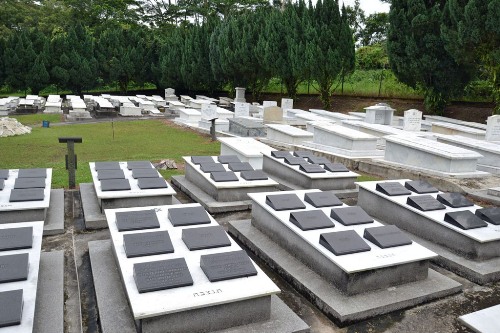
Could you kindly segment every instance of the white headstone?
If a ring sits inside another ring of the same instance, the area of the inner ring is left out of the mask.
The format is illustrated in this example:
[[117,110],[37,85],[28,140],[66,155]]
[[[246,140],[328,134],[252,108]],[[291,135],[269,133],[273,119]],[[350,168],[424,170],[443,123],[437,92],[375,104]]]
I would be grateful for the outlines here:
[[276,106],[271,106],[269,107],[264,107],[263,115],[263,119],[265,123],[270,122],[281,122],[283,119],[283,112],[281,108]]
[[276,107],[277,106],[277,102],[275,101],[263,101],[263,106],[264,108],[268,107],[272,107],[272,106]]
[[250,114],[250,104],[248,103],[235,102],[234,115],[236,117],[248,117]]
[[217,111],[217,106],[214,104],[207,104],[203,103],[202,105],[201,103],[201,118],[204,119],[209,120],[216,119],[218,118]]
[[500,115],[493,115],[489,117],[488,117],[487,121],[486,138],[487,141],[500,141]]
[[239,102],[244,103],[246,102],[245,95],[245,88],[237,87],[235,89],[236,95],[234,101],[235,102]]
[[404,112],[403,130],[408,131],[417,131],[417,132],[421,130],[422,112],[418,110],[414,109],[411,109]]
[[165,96],[170,96],[175,95],[175,89],[171,88],[167,88],[166,90],[165,88]]
[[282,98],[281,103],[281,107],[285,113],[287,109],[293,109],[293,99]]

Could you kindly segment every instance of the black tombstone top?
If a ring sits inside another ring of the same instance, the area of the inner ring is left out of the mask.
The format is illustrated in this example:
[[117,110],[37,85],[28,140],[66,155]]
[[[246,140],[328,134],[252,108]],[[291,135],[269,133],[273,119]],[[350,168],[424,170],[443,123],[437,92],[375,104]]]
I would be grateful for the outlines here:
[[474,214],[483,220],[495,225],[500,225],[500,208],[498,207],[492,207],[491,208],[487,208],[477,209]]
[[33,241],[33,227],[19,227],[21,228],[16,228],[0,229],[0,251],[7,251],[14,250],[31,248]]
[[328,228],[332,228],[335,226],[332,220],[321,210],[308,210],[304,211],[291,212],[290,215],[289,221],[299,228],[304,231],[318,229]]
[[9,177],[9,170],[3,169],[5,170],[0,170],[0,179],[8,179]]
[[305,204],[300,200],[296,194],[277,194],[273,195],[266,195],[266,204],[272,208],[277,211],[289,210],[300,209],[306,209]]
[[406,181],[405,183],[405,187],[410,190],[419,194],[436,193],[438,192],[438,189],[434,187],[430,184],[429,183],[424,181],[419,180],[417,181]]
[[314,156],[313,152],[309,151],[294,151],[293,154],[294,156],[304,158],[312,157]]
[[337,206],[341,206],[343,205],[342,201],[340,201],[336,195],[331,192],[326,191],[324,192],[316,192],[306,193],[304,197],[304,201],[312,205],[317,208],[326,207]]
[[14,185],[14,189],[21,189],[40,188],[45,188],[45,178],[17,178]]
[[124,231],[139,230],[146,229],[159,228],[160,226],[156,212],[152,209],[148,210],[119,212],[116,213],[116,223],[118,231]]
[[241,162],[237,155],[221,155],[217,157],[218,161],[223,164],[233,163],[237,162]]
[[139,169],[132,169],[132,176],[134,179],[141,178],[159,178],[160,176],[156,169],[152,168],[141,168]]
[[487,227],[488,224],[473,213],[469,210],[460,211],[450,212],[446,213],[445,216],[444,221],[449,223],[455,226],[465,230],[478,228]]
[[232,171],[225,171],[221,172],[211,172],[210,177],[210,178],[216,182],[224,182],[237,181],[239,180],[235,173]]
[[17,290],[12,290],[0,292],[0,328],[5,327],[17,325],[21,324],[23,305],[23,289],[15,289]]
[[304,158],[299,157],[295,157],[290,155],[290,156],[285,157],[284,160],[285,163],[290,165],[294,165],[309,164]]
[[263,180],[267,180],[269,179],[267,175],[264,171],[260,170],[255,170],[251,171],[242,171],[240,174],[240,176],[244,179],[248,181]]
[[394,196],[409,195],[413,193],[401,184],[397,182],[383,182],[381,183],[377,183],[376,186],[376,190],[386,195],[390,196]]
[[159,178],[139,178],[138,181],[138,186],[141,190],[150,189],[156,189],[167,188],[169,187],[165,179],[161,178],[157,177]]
[[279,159],[287,157],[291,157],[292,155],[287,151],[271,151],[271,156],[275,158]]
[[100,181],[101,185],[101,190],[104,191],[116,191],[129,190],[131,189],[130,185],[129,180],[125,179],[106,179]]
[[28,276],[29,264],[29,253],[22,253],[20,254],[8,255],[4,255],[0,256],[0,283],[3,283],[27,280]]
[[461,194],[459,193],[442,193],[437,195],[437,200],[444,204],[453,208],[469,207],[475,205]]
[[44,189],[40,189],[39,188],[35,189],[15,189],[11,190],[10,199],[9,197],[9,202],[17,202],[38,201],[43,201],[44,199]]
[[185,244],[190,251],[222,247],[230,246],[231,243],[223,227],[221,226],[211,226],[207,227],[191,228],[186,228],[182,230],[182,239]]
[[375,221],[360,207],[358,206],[353,206],[349,207],[332,208],[330,216],[331,217],[346,226],[371,223]]
[[138,169],[153,169],[153,167],[150,161],[128,161],[127,163],[127,167],[129,170]]
[[232,279],[257,275],[257,271],[247,254],[242,250],[238,250],[240,251],[225,252],[207,255],[202,255],[200,258],[200,266],[211,283],[213,282]]
[[0,191],[4,189],[4,179],[0,179]]
[[364,229],[364,235],[363,237],[383,249],[393,247],[413,244],[412,243],[411,239],[400,230],[397,226],[392,225],[383,226]]
[[139,293],[143,293],[194,285],[193,284],[193,280],[190,273],[184,258],[178,258],[174,259],[162,260],[157,261],[138,263],[134,264],[133,269],[135,282]]
[[247,162],[233,162],[228,164],[229,169],[235,172],[247,171],[251,171],[254,170],[252,166]]
[[407,205],[420,210],[423,211],[430,211],[446,209],[446,207],[441,203],[433,197],[430,195],[422,195],[418,196],[409,196],[406,201]]
[[299,170],[308,173],[326,173],[326,170],[322,168],[319,164],[302,164],[299,166]]
[[125,176],[123,170],[119,169],[121,170],[101,170],[97,171],[97,176],[98,180],[117,179],[125,179]]
[[211,221],[208,214],[204,208],[200,206],[195,207],[175,208],[168,209],[168,217],[171,223],[174,227],[183,226],[195,225],[200,224],[207,224],[211,223]]
[[201,171],[205,173],[216,172],[225,172],[226,170],[223,165],[224,164],[218,163],[213,162],[211,163],[201,163],[200,166]]
[[326,170],[330,172],[349,172],[349,168],[348,170],[343,164],[339,163],[327,163],[323,165],[325,169]]
[[371,250],[370,246],[353,230],[344,231],[325,233],[321,234],[320,237],[319,243],[335,255],[338,256],[362,252],[369,251]]
[[121,169],[119,162],[95,162],[95,169],[96,171],[103,170],[116,170]]
[[191,162],[194,164],[211,163],[215,163],[213,158],[210,156],[191,156]]
[[309,156],[308,158],[307,156],[307,161],[313,164],[322,164],[322,165],[326,164],[330,164],[331,162],[331,161],[324,157],[313,156]]
[[127,234],[123,236],[124,244],[124,248],[127,258],[172,253],[175,251],[167,230],[163,230],[161,231]]
[[19,169],[18,176],[18,178],[46,178],[47,176],[47,169],[43,168],[36,168],[32,169]]

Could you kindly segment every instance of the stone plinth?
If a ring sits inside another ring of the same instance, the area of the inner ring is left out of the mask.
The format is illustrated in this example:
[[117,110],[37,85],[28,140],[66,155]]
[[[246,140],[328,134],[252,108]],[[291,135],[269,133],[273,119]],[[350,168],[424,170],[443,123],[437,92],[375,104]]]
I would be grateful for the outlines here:
[[229,132],[238,136],[243,137],[266,137],[266,127],[260,122],[254,121],[250,119],[246,118],[234,118],[229,120]]
[[289,125],[269,124],[265,126],[267,126],[267,139],[274,141],[281,142],[294,145],[301,145],[304,141],[308,141],[313,138],[313,134],[307,131]]
[[435,133],[443,134],[448,135],[458,135],[474,139],[480,139],[484,140],[486,135],[486,131],[470,127],[451,123],[439,122],[433,122],[432,125],[431,131]]

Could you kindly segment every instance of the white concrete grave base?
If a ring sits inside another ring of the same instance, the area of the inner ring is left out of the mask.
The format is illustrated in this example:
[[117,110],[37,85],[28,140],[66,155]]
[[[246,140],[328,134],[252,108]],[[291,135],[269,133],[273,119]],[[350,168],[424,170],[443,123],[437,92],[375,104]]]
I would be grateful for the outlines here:
[[275,149],[252,138],[239,138],[219,137],[218,139],[221,144],[221,148],[220,155],[236,155],[243,162],[249,162],[254,169],[262,169],[263,165],[263,160],[262,153],[269,153]]
[[475,332],[480,333],[497,333],[500,328],[500,305],[496,305],[485,309],[461,316],[458,318],[460,322]]

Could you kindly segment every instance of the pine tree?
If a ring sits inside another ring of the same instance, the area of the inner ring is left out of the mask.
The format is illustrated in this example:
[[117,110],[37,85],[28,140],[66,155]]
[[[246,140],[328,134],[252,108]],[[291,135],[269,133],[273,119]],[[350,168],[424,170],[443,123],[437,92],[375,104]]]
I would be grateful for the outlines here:
[[38,95],[39,92],[48,85],[50,77],[45,67],[44,60],[43,61],[44,55],[39,55],[36,59],[30,72],[30,81],[29,85],[32,93]]
[[184,41],[184,34],[181,28],[175,28],[171,33],[164,41],[161,47],[159,62],[159,67],[161,75],[161,82],[164,87],[171,87],[177,89],[177,90],[186,88],[181,75],[180,65],[183,57]]
[[0,88],[4,85],[5,81],[5,63],[4,59],[5,43],[4,39],[0,38]]

